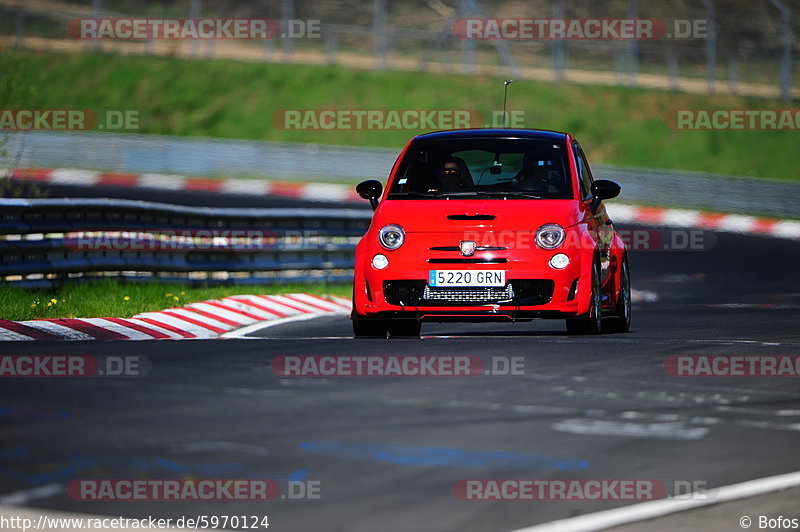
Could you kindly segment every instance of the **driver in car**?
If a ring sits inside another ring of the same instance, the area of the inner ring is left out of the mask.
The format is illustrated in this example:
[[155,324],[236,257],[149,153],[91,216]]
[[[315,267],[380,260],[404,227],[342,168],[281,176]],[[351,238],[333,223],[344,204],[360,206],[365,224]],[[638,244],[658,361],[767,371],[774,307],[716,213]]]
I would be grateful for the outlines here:
[[427,192],[451,192],[458,191],[462,186],[462,171],[458,159],[454,158],[449,158],[443,165],[436,182],[430,186]]

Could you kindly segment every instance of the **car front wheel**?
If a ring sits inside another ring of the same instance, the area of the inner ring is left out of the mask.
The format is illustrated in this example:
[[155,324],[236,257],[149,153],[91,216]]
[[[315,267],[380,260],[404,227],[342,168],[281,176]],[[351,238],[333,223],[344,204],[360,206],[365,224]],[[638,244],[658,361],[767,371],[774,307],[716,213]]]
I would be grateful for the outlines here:
[[575,318],[570,318],[566,320],[567,330],[568,334],[575,335],[596,335],[602,333],[602,297],[600,277],[600,268],[599,263],[595,261],[592,274],[592,284],[591,303],[589,311],[586,316]]
[[355,338],[386,338],[387,335],[388,325],[386,320],[374,319],[365,319],[365,318],[354,313],[352,320],[353,330]]
[[630,276],[627,256],[623,259],[619,292],[617,305],[612,316],[606,319],[609,332],[620,333],[624,333],[630,331],[632,299],[631,297]]
[[418,338],[421,330],[421,323],[417,320],[413,320],[406,319],[402,320],[391,320],[388,324],[388,330],[390,338]]

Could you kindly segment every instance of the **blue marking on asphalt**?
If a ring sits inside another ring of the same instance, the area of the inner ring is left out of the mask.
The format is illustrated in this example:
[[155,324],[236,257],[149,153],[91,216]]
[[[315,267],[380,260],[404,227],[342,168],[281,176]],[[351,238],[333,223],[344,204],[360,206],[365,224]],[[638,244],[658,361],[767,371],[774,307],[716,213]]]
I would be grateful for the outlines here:
[[[0,465],[0,476],[5,476],[33,485],[38,485],[56,482],[65,482],[78,477],[79,472],[91,469],[95,475],[99,468],[115,474],[121,470],[130,471],[161,471],[165,470],[185,476],[209,476],[223,478],[230,476],[237,478],[267,478],[275,480],[303,480],[309,477],[309,472],[304,469],[299,469],[277,475],[263,472],[253,471],[249,468],[247,474],[241,475],[244,467],[241,463],[205,464],[193,464],[185,465],[160,457],[147,458],[131,457],[91,457],[73,453],[68,458],[66,465],[42,473],[28,473]],[[27,447],[18,447],[10,450],[0,450],[0,460],[12,460],[30,455]]]
[[29,448],[21,446],[13,449],[5,450],[0,450],[0,459],[5,460],[26,456],[29,452]]
[[541,470],[551,470],[566,471],[587,469],[591,465],[589,461],[563,458],[528,453],[498,450],[474,450],[444,447],[380,444],[361,444],[319,441],[299,442],[298,449],[312,453],[350,459],[379,461],[404,466],[454,467],[504,469]]
[[42,412],[5,406],[0,406],[0,418],[4,417],[6,418],[29,419],[43,419],[47,418],[68,419],[69,415],[65,412],[58,412],[54,413],[46,412]]

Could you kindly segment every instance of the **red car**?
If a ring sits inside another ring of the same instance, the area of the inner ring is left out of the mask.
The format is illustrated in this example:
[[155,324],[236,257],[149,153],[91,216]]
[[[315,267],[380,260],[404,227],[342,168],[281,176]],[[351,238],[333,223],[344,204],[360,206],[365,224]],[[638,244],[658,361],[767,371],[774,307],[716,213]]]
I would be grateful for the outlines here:
[[501,130],[475,129],[431,133],[417,136],[409,142],[394,165],[385,191],[379,181],[365,181],[357,186],[358,195],[369,200],[375,210],[370,227],[356,248],[352,321],[355,337],[419,336],[421,322],[447,322],[529,321],[539,318],[565,319],[569,334],[593,334],[629,331],[631,315],[630,274],[625,246],[606,213],[603,201],[618,196],[621,187],[610,181],[594,180],[583,150],[571,134],[538,130]]

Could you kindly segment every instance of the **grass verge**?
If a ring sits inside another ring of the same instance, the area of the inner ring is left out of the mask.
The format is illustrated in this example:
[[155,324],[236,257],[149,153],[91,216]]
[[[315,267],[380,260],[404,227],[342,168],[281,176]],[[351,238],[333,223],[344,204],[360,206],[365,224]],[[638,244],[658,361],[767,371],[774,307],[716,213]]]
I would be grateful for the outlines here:
[[[19,108],[54,109],[139,110],[141,133],[401,148],[410,137],[423,131],[391,130],[285,130],[273,124],[273,116],[285,109],[475,109],[487,117],[502,104],[502,85],[496,77],[413,72],[357,70],[333,66],[290,65],[206,59],[191,60],[92,53],[73,54],[3,50],[0,54],[17,63],[22,97],[13,103]],[[519,80],[509,91],[509,110],[524,111],[524,126],[573,132],[581,140],[594,163],[768,177],[800,181],[800,165],[796,164],[797,131],[673,131],[665,123],[665,115],[676,109],[776,109],[786,107],[778,101],[725,95],[707,96],[657,90],[565,84]]]
[[262,295],[301,292],[319,295],[333,295],[350,298],[352,291],[350,284],[329,285],[325,284],[265,286],[244,287],[238,286],[190,287],[185,285],[150,282],[142,283],[127,283],[117,280],[101,280],[96,282],[66,285],[58,289],[48,290],[26,290],[0,284],[0,319],[20,321],[38,319],[107,317],[130,317],[142,312],[162,310],[209,299],[216,299],[233,295],[249,294]]

